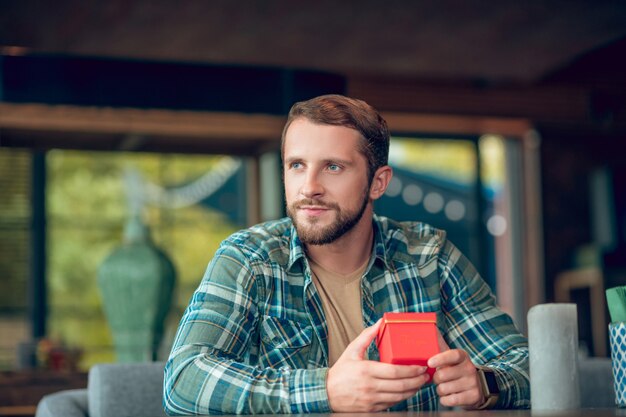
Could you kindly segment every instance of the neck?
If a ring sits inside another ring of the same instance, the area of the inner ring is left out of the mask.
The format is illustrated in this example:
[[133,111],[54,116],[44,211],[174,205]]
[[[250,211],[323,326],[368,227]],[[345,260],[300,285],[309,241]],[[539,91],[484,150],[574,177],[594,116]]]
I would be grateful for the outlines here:
[[361,219],[351,230],[332,243],[324,245],[306,245],[305,248],[308,256],[325,269],[342,274],[348,274],[353,272],[362,265],[371,255],[374,236],[372,222],[372,211],[370,206],[366,210]]

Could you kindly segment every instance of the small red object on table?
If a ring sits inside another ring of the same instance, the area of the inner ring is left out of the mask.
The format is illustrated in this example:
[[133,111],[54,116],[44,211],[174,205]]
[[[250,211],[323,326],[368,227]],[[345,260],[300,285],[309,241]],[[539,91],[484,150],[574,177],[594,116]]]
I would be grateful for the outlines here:
[[[383,322],[379,330],[376,341],[381,362],[406,365],[419,365],[426,366],[428,359],[439,352],[436,322],[436,313],[384,313]],[[429,367],[427,371],[432,379],[435,369]]]

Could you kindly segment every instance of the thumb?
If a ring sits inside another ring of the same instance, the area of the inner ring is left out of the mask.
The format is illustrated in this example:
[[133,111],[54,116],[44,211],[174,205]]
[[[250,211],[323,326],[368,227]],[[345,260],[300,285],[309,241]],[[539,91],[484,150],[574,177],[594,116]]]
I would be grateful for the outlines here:
[[368,348],[372,341],[376,336],[381,323],[382,323],[382,319],[379,319],[375,324],[363,330],[346,348],[342,356],[346,356],[352,359],[359,360],[364,358],[366,349]]

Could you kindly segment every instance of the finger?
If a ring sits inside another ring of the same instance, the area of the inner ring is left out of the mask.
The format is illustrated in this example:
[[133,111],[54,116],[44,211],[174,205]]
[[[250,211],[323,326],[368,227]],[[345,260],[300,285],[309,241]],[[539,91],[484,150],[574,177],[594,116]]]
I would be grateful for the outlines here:
[[375,378],[382,379],[395,379],[412,378],[426,374],[427,367],[418,365],[400,365],[390,364],[372,361],[371,363],[368,362],[369,375]]
[[381,410],[389,408],[398,403],[411,397],[415,395],[417,391],[413,390],[408,390],[410,391],[395,393],[383,393],[377,394],[373,401],[376,406],[376,410]]
[[441,405],[449,407],[461,406],[466,407],[471,407],[476,406],[480,403],[482,399],[478,392],[463,391],[465,392],[456,393],[444,396],[440,396],[440,401]]
[[433,377],[433,382],[437,384],[460,379],[464,379],[468,378],[471,380],[477,380],[475,367],[469,361],[453,366],[445,366],[437,368]]
[[378,380],[376,386],[376,392],[387,393],[400,393],[414,391],[412,392],[417,392],[422,386],[428,382],[429,376],[428,374],[424,374],[419,376],[411,378],[398,379],[392,380]]
[[428,366],[432,368],[436,368],[444,366],[453,366],[461,363],[467,359],[467,355],[464,351],[457,349],[452,349],[440,353],[431,357],[428,361]]
[[467,377],[457,379],[438,384],[436,389],[438,394],[442,397],[453,394],[462,393],[466,391],[475,391],[478,395],[479,389],[477,383],[474,379]]
[[382,323],[382,319],[379,319],[375,324],[363,330],[346,348],[342,356],[346,355],[353,359],[364,359],[365,352],[373,340],[376,336],[381,323]]

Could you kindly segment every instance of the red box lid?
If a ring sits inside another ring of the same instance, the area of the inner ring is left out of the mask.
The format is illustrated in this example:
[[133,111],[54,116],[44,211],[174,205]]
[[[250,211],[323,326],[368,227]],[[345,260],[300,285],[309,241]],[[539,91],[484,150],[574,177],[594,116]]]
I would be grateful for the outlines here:
[[434,323],[436,326],[437,318],[436,313],[429,312],[425,313],[415,313],[417,312],[402,313],[386,312],[383,316],[383,322],[378,332],[377,339],[377,344],[378,344],[387,328],[387,325],[391,323]]
[[[437,319],[436,313],[384,313],[383,322],[379,330],[376,343],[379,351],[381,361],[389,363],[426,365],[429,358],[439,352],[436,323]],[[433,376],[435,369],[428,368],[428,373]],[[403,330],[404,326],[410,326]]]

